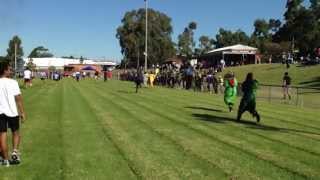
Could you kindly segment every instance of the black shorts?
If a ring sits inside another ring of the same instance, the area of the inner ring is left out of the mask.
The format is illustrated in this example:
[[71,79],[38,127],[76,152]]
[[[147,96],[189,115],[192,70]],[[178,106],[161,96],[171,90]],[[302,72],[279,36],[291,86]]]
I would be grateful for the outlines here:
[[0,114],[0,132],[7,132],[7,129],[10,128],[12,132],[16,132],[15,131],[19,130],[20,124],[19,120],[19,116],[15,117],[9,117],[4,114]]

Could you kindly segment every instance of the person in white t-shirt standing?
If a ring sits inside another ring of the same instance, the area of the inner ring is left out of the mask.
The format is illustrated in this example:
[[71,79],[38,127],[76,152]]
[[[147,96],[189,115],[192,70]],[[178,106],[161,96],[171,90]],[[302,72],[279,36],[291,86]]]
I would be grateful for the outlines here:
[[224,59],[221,59],[220,61],[221,69],[224,70],[225,68],[225,66],[226,64]]
[[2,165],[9,166],[9,159],[7,141],[7,129],[10,128],[12,132],[13,136],[12,135],[13,141],[13,151],[11,155],[12,162],[18,164],[20,163],[20,159],[18,150],[20,142],[20,135],[19,131],[20,125],[20,119],[23,123],[25,120],[25,115],[21,93],[20,89],[16,80],[11,79],[12,75],[12,69],[7,61],[1,61],[0,64],[0,144],[2,159],[3,157]]
[[29,86],[30,88],[32,85],[32,72],[30,71],[28,67],[27,67],[25,71],[24,72],[24,86],[27,87]]

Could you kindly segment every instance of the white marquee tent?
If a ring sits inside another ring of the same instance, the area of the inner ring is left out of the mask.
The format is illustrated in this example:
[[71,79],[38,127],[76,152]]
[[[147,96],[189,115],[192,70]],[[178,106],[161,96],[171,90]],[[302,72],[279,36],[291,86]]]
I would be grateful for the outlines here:
[[203,62],[204,61],[208,64],[210,64],[207,66],[218,66],[220,63],[222,59],[226,61],[225,62],[227,66],[231,66],[239,64],[239,65],[246,64],[251,64],[255,63],[258,50],[257,48],[244,45],[240,44],[230,46],[216,49],[210,51],[206,53],[201,57]]
[[207,54],[240,54],[238,55],[247,54],[252,55],[256,54],[258,49],[253,47],[248,46],[240,44],[235,45],[222,48],[212,50],[212,51],[207,52]]

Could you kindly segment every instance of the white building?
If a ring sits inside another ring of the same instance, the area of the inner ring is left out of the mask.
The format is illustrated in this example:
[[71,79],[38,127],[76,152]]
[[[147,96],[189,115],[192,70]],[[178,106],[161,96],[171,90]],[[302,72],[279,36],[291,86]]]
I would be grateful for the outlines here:
[[[36,70],[48,70],[48,68],[53,66],[57,70],[64,70],[64,67],[69,65],[76,64],[81,64],[79,59],[58,58],[57,58],[54,57],[50,58],[24,58],[24,66],[26,66],[31,60],[32,62],[32,63],[36,65]],[[104,66],[109,66],[111,67],[116,66],[116,63],[111,61],[95,60],[84,60],[82,64],[89,65],[101,65],[102,69],[103,67]]]

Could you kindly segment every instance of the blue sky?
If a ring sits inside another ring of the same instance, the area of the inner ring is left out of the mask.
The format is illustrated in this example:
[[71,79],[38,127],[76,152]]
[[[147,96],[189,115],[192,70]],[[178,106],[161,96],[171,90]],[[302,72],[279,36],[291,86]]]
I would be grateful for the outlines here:
[[[104,57],[108,59],[120,60],[122,58],[119,43],[115,36],[117,27],[121,24],[121,20],[125,12],[134,9],[144,7],[144,0],[32,0],[0,0],[0,55],[5,55],[9,40],[16,34],[22,38],[25,55],[28,55],[33,48],[37,46],[42,45],[49,49],[57,57],[70,55],[87,57],[92,58],[100,58]],[[189,22],[194,21],[198,23],[198,28],[195,35],[197,39],[202,35],[207,35],[213,38],[220,27],[232,30],[241,29],[248,33],[252,33],[254,20],[258,18],[277,18],[282,19],[285,8],[286,0],[149,0],[149,7],[165,13],[172,18],[172,23],[174,30],[173,39],[176,40],[179,33],[181,33]]]

